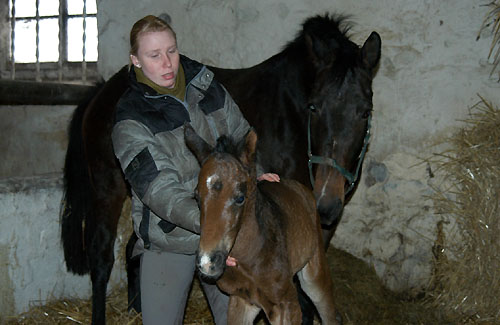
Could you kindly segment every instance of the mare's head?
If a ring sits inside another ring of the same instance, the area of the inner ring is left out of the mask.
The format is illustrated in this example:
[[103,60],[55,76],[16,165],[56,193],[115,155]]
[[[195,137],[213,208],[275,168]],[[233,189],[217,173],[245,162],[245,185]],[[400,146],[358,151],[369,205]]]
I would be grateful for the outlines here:
[[205,278],[217,279],[222,275],[227,257],[233,246],[241,225],[241,220],[246,210],[245,206],[255,200],[256,177],[255,172],[255,150],[257,138],[253,129],[240,144],[236,145],[228,138],[224,136],[218,139],[214,149],[200,137],[195,132],[190,125],[185,125],[185,138],[186,144],[196,157],[201,166],[195,195],[199,205],[201,232],[198,254],[196,262],[198,269]]
[[372,32],[361,48],[346,36],[349,27],[341,27],[344,23],[341,19],[318,16],[309,19],[304,23],[302,32],[294,42],[301,44],[308,58],[306,66],[312,74],[308,99],[310,138],[310,155],[318,157],[312,158],[311,178],[322,224],[335,227],[339,221],[345,201],[354,185],[358,182],[358,168],[362,163],[361,153],[366,150],[369,127],[373,107],[372,100],[372,80],[380,58],[381,48],[381,38],[376,32]]

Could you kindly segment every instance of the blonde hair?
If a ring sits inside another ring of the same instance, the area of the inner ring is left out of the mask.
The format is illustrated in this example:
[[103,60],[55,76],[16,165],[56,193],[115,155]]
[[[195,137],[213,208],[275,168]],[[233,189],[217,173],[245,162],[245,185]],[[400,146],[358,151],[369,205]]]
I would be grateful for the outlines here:
[[167,30],[171,32],[175,40],[177,41],[176,34],[172,28],[167,22],[162,19],[152,15],[148,15],[137,21],[133,26],[130,32],[130,54],[137,55],[138,49],[138,42],[140,35],[145,33],[163,31]]

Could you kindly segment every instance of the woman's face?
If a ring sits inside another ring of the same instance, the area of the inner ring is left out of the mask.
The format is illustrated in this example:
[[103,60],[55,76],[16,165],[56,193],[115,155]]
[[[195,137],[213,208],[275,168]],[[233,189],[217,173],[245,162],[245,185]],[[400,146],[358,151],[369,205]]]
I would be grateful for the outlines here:
[[145,76],[158,85],[169,88],[174,88],[178,71],[180,58],[175,38],[169,30],[164,31],[141,33],[138,38],[138,48],[137,55],[130,55],[133,64],[142,69]]

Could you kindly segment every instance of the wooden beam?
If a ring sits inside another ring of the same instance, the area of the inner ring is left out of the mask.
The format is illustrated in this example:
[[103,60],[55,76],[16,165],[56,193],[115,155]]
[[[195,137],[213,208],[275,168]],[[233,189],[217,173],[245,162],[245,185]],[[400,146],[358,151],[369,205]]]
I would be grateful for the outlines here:
[[85,100],[89,95],[95,86],[58,83],[40,82],[9,80],[0,80],[0,105],[76,105]]

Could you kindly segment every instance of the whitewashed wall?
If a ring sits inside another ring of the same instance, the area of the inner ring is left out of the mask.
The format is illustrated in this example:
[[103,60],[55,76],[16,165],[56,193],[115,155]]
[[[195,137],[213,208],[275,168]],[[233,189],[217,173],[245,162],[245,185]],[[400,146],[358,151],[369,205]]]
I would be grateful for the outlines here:
[[0,138],[0,150],[2,154],[0,161],[0,178],[40,175],[57,172],[62,172],[67,144],[67,130],[74,106],[17,105],[10,106],[0,106],[0,128],[2,136]]
[[303,20],[310,16],[330,12],[350,15],[354,24],[351,31],[352,39],[361,45],[373,29],[382,37],[382,56],[379,70],[373,84],[374,96],[373,138],[365,164],[361,185],[345,211],[342,222],[332,243],[370,263],[389,287],[398,290],[425,286],[430,273],[431,249],[435,236],[437,219],[425,195],[432,195],[429,185],[437,180],[431,177],[427,166],[420,161],[437,149],[431,145],[439,136],[450,135],[459,124],[457,120],[466,117],[469,107],[479,101],[477,93],[496,103],[500,103],[500,84],[490,77],[491,62],[487,58],[492,37],[487,31],[476,41],[479,29],[487,10],[488,1],[456,0],[429,1],[391,0],[369,1],[330,0],[250,1],[201,1],[195,0],[170,2],[146,0],[122,11],[120,0],[109,0],[99,2],[99,28],[100,32],[99,61],[101,74],[108,77],[128,62],[128,34],[133,23],[147,14],[169,14],[177,34],[181,52],[205,63],[223,67],[236,68],[251,66],[276,53],[297,34]]
[[[48,301],[62,297],[71,298],[89,298],[91,293],[90,276],[77,276],[67,272],[62,247],[60,241],[59,209],[62,195],[62,179],[60,173],[29,177],[16,177],[0,179],[0,325],[9,316],[13,316],[26,311],[32,306],[44,304]],[[119,283],[125,279],[124,265],[116,262],[111,277],[110,287]],[[116,243],[115,254],[123,254],[119,249],[124,247],[123,238],[119,237]]]

